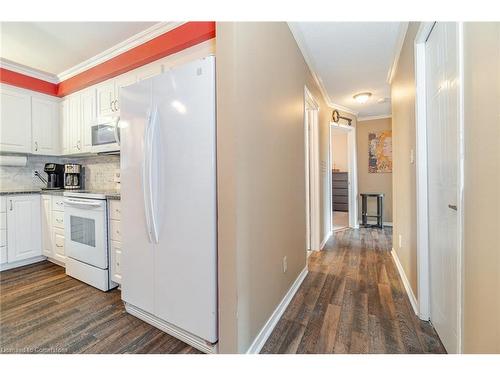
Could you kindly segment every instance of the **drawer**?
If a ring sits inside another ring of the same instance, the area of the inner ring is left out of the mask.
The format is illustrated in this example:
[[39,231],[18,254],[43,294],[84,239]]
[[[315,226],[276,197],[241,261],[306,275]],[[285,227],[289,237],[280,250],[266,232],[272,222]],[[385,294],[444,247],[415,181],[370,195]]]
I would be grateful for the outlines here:
[[110,200],[109,211],[110,209],[110,218],[114,220],[120,220],[121,218],[121,202],[118,200]]
[[121,228],[120,221],[118,220],[110,220],[110,237],[112,241],[121,241],[121,231],[120,226]]
[[53,196],[52,199],[52,210],[55,211],[64,211],[64,198],[61,196]]
[[60,229],[55,228],[53,231],[54,251],[54,256],[58,259],[64,259],[65,253],[65,242],[64,231]]
[[55,227],[62,229],[64,229],[64,212],[60,211],[54,211],[52,215],[52,225]]
[[6,213],[0,213],[0,230],[2,229],[6,229],[7,227],[7,217]]
[[0,247],[3,247],[7,245],[7,230],[5,229],[1,229],[0,232]]
[[1,213],[5,213],[6,211],[6,196],[0,196],[0,211]]
[[5,246],[1,247],[0,248],[0,264],[7,263],[7,247]]

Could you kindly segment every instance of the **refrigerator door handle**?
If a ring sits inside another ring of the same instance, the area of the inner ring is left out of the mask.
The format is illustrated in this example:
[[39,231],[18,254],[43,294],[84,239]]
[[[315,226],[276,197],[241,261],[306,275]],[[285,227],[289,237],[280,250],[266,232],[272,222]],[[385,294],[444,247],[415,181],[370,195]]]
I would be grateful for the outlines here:
[[157,132],[158,120],[158,110],[156,105],[155,105],[152,116],[151,123],[151,139],[150,162],[149,183],[150,209],[152,234],[152,238],[154,243],[158,244],[159,240],[157,220],[156,214],[158,209],[158,205],[155,199],[155,195],[153,191],[154,183],[158,182],[153,180],[160,171],[156,171],[156,173],[153,173],[153,164],[158,162],[156,154],[158,150],[157,146],[158,142]]
[[146,126],[144,133],[143,146],[143,169],[142,167],[143,175],[142,182],[144,205],[146,225],[148,234],[149,242],[152,243],[153,241],[151,225],[151,214],[150,210],[151,206],[150,204],[151,196],[150,198],[151,184],[151,166],[150,168],[151,160],[151,126],[151,121],[152,115],[151,110],[148,115]]

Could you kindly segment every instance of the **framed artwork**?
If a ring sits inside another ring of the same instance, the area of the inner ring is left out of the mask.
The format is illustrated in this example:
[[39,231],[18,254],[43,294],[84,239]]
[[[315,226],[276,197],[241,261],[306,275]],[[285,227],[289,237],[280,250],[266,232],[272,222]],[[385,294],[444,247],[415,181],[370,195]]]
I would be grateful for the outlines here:
[[373,132],[368,133],[369,162],[368,167],[368,173],[392,173],[392,130],[383,130],[385,131]]

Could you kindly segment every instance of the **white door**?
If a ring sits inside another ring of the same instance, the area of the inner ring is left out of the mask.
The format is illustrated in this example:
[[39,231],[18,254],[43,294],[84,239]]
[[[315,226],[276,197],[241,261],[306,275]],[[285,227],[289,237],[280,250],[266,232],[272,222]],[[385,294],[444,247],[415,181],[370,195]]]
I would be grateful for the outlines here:
[[49,155],[58,155],[60,147],[59,144],[59,103],[54,100],[32,96],[32,151],[34,154]]
[[53,249],[52,226],[52,201],[50,195],[41,195],[41,223],[42,245],[42,252],[44,256],[53,257]]
[[217,341],[217,302],[216,191],[215,62],[214,57],[208,57],[172,69],[153,79],[153,133],[158,142],[153,142],[152,159],[156,170],[154,184],[158,191],[153,196],[153,225],[157,230],[157,237],[155,268],[155,308],[157,316],[187,331],[212,343]]
[[458,230],[459,194],[458,188],[459,148],[459,93],[457,23],[436,23],[426,43],[426,79],[428,170],[429,247],[430,265],[431,320],[448,352],[455,353],[459,350],[458,343],[459,321],[459,257]]
[[9,196],[7,200],[7,233],[8,255],[8,262],[14,262],[42,255],[41,242],[41,226],[40,195],[18,195],[16,196]]
[[92,135],[91,128],[95,121],[96,117],[96,92],[95,88],[91,88],[82,92],[80,96],[81,110],[81,136],[82,152],[88,153],[92,151]]
[[71,198],[64,198],[65,247],[66,255],[71,258],[105,270],[108,266],[106,224],[106,202],[102,200]]
[[7,152],[14,152],[31,153],[31,99],[30,95],[13,89],[8,89],[3,86],[0,90],[0,151]]
[[121,168],[121,218],[123,254],[122,261],[122,296],[123,300],[153,314],[154,308],[154,245],[150,239],[146,218],[149,218],[149,200],[145,199],[151,176],[145,166],[145,162],[150,155],[151,148],[145,145],[149,140],[147,131],[150,127],[149,115],[151,108],[152,82],[147,80],[122,89],[121,96],[121,154],[120,158]]
[[105,117],[113,115],[114,111],[114,106],[113,108],[115,97],[115,84],[114,80],[109,80],[104,83],[96,87],[97,103],[97,117]]

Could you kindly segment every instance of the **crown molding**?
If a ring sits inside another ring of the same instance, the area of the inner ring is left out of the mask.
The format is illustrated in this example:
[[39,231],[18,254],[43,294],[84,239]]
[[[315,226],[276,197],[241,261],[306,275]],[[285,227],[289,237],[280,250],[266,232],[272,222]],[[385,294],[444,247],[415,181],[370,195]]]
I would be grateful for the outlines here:
[[335,109],[348,113],[357,117],[359,112],[344,106],[338,104],[333,102],[332,101],[321,79],[318,74],[317,74],[302,36],[300,31],[293,22],[286,22],[292,34],[313,77],[325,101],[330,108]]
[[4,58],[0,58],[0,67],[21,74],[42,80],[51,83],[55,84],[59,83],[57,76],[43,71],[20,64]]
[[393,57],[393,61],[388,71],[387,78],[387,83],[390,85],[396,72],[401,52],[409,24],[409,22],[401,22],[400,25],[397,39]]
[[390,114],[388,115],[380,115],[372,116],[360,117],[357,119],[358,123],[364,121],[376,120],[383,119],[392,118],[392,115]]
[[140,32],[91,58],[57,75],[58,81],[59,82],[63,81],[72,77],[119,55],[151,40],[187,22],[160,22],[147,29]]

